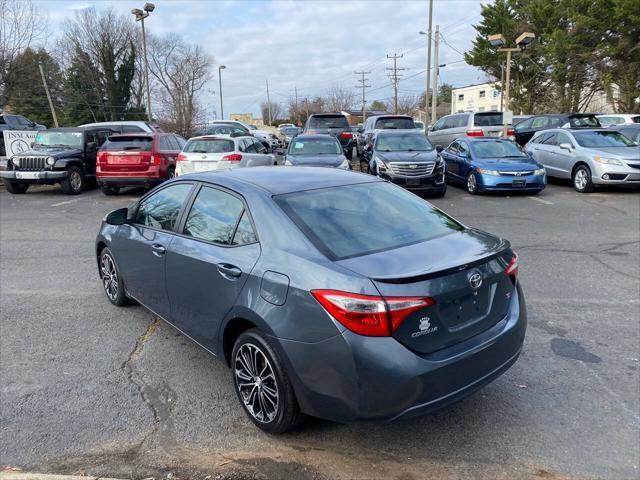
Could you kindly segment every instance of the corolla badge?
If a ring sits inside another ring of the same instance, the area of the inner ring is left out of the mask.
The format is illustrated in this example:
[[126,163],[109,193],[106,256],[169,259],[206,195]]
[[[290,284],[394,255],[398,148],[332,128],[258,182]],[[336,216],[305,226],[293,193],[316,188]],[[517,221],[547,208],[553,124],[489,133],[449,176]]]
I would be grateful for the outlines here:
[[469,275],[468,279],[470,287],[474,290],[475,290],[479,289],[482,284],[483,280],[481,273],[477,271],[474,271]]
[[421,318],[420,317],[418,328],[419,330],[411,334],[411,337],[414,338],[418,337],[438,331],[438,326],[431,326],[431,321],[430,317],[426,316]]

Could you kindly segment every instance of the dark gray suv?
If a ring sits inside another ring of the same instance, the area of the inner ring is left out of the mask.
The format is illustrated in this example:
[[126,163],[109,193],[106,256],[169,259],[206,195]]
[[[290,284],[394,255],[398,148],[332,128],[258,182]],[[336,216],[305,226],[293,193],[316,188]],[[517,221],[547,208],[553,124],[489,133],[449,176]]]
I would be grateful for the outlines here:
[[304,414],[342,422],[364,419],[392,420],[430,412],[469,395],[498,377],[518,359],[526,331],[526,311],[522,291],[517,280],[518,259],[507,241],[462,224],[402,188],[369,175],[328,168],[253,168],[188,175],[164,183],[132,206],[107,214],[97,235],[95,256],[107,299],[117,306],[134,299],[167,321],[230,366],[232,380],[240,403],[249,417],[260,429],[280,433],[298,424]]

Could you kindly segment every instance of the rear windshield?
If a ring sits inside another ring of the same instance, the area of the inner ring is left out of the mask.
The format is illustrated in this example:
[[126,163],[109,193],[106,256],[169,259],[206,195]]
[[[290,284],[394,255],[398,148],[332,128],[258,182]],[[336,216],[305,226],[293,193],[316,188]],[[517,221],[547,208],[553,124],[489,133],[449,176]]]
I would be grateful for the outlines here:
[[640,116],[635,116],[631,118],[631,121],[634,123],[640,123]]
[[524,158],[528,157],[527,153],[517,144],[511,141],[497,140],[485,140],[481,141],[472,142],[472,147],[477,157],[482,158]]
[[429,240],[450,233],[463,230],[464,227],[420,198],[400,188],[384,182],[327,188],[281,195],[274,197],[276,201],[316,247],[332,260],[338,260],[396,248]]
[[198,139],[196,140],[189,140],[185,146],[183,151],[187,153],[219,153],[234,152],[234,143],[232,140],[220,139]]
[[593,147],[620,147],[633,146],[636,144],[617,131],[592,131],[588,132],[572,132],[577,142],[580,146],[588,148]]
[[380,134],[377,138],[375,148],[376,151],[387,152],[397,152],[402,151],[406,152],[419,151],[430,151],[434,149],[433,145],[427,139],[424,135],[420,134],[395,135],[385,134],[387,135]]
[[331,137],[329,138],[310,138],[302,139],[298,138],[293,140],[289,148],[289,154],[294,155],[340,155],[343,153],[342,148],[338,141]]
[[124,137],[112,136],[108,138],[101,148],[102,151],[123,151],[128,150],[151,151],[152,147],[152,138],[147,136],[134,137],[130,136]]
[[282,130],[285,135],[294,135],[298,133],[299,132],[297,128],[295,127],[287,127]]
[[312,116],[309,120],[308,128],[323,129],[332,128],[350,128],[346,118],[342,115],[334,115],[332,116]]
[[503,114],[500,112],[494,112],[492,113],[480,114],[478,113],[474,114],[474,126],[499,126],[503,125]]
[[569,117],[569,123],[571,127],[597,127],[601,126],[599,120],[594,116],[587,116],[583,117]]
[[384,117],[377,120],[376,121],[374,129],[416,129],[415,125],[412,119],[404,117]]

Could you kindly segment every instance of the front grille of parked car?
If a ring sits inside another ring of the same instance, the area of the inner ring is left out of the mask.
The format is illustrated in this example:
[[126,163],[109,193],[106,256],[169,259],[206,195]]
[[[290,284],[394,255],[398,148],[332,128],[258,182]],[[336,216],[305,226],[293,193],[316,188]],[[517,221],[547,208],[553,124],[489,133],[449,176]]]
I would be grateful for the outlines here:
[[533,171],[523,171],[519,172],[507,171],[501,171],[497,172],[501,175],[508,176],[525,176],[530,175],[534,173]]
[[430,162],[426,163],[391,163],[390,166],[392,172],[396,175],[411,177],[430,175],[432,174],[435,166],[435,162]]
[[46,157],[18,157],[19,166],[18,164],[19,170],[41,170],[45,168],[46,162]]

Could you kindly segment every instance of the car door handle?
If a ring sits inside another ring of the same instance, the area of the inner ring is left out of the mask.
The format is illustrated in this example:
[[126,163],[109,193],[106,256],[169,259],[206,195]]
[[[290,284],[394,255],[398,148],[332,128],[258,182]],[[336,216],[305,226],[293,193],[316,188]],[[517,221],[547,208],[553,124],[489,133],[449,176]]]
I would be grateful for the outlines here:
[[156,256],[160,257],[166,253],[166,249],[163,245],[156,243],[157,244],[152,244],[152,253]]
[[242,272],[239,268],[233,265],[229,264],[218,264],[217,267],[218,271],[225,277],[231,280],[233,280],[241,276]]

